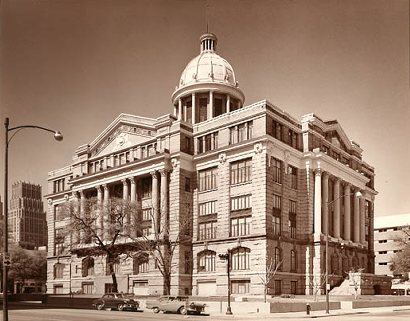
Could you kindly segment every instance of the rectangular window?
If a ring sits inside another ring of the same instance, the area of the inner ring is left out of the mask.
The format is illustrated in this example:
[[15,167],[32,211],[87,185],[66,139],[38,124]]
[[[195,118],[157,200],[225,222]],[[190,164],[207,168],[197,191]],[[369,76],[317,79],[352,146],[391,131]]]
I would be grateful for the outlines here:
[[63,285],[54,285],[53,289],[53,293],[56,294],[63,294],[64,292],[64,290]]
[[387,240],[380,240],[377,242],[382,243],[387,243]]
[[273,235],[279,236],[280,234],[281,236],[281,220],[280,216],[273,216],[272,223],[273,221]]
[[282,290],[281,287],[282,283],[281,280],[275,280],[274,284],[275,288],[274,291],[275,289],[275,295],[279,295],[282,294]]
[[54,253],[55,251],[55,255],[59,255],[64,253],[65,248],[64,244],[65,242],[64,229],[62,228],[57,228],[59,229],[55,229],[55,241],[54,239],[55,248]]
[[147,236],[151,235],[151,227],[146,227],[142,229],[142,234],[143,236]]
[[216,207],[217,201],[208,201],[210,202],[200,203],[199,206],[199,214],[200,216],[205,215],[217,213],[217,211]]
[[232,218],[230,222],[231,224],[230,229],[231,231],[230,236],[235,237],[240,236],[251,235],[252,217],[248,216],[250,217],[246,217]]
[[217,226],[217,222],[207,222],[205,223],[200,223],[199,226],[199,240],[203,240],[214,239],[216,238]]
[[152,179],[149,177],[147,177],[142,179],[142,198],[149,198],[151,197],[152,185]]
[[216,270],[216,256],[215,252],[209,251],[208,251],[200,255],[199,259],[198,272],[212,272]]
[[151,220],[153,217],[153,209],[151,208],[144,208],[146,209],[142,209],[142,220],[147,221],[147,220]]
[[82,283],[82,293],[85,294],[93,294],[94,283],[90,283],[86,282],[88,283]]
[[252,139],[253,133],[253,121],[248,122],[233,126],[229,128],[230,132],[230,140],[229,144],[233,144],[251,139]]
[[290,183],[290,187],[293,189],[297,189],[297,170],[296,168],[292,166],[288,166],[288,173],[291,177]]
[[282,141],[283,140],[282,131],[282,126],[279,122],[275,121],[273,121],[272,126],[273,126],[272,129],[273,136],[277,139]]
[[199,121],[201,122],[207,120],[207,112],[208,98],[199,98]]
[[296,201],[290,200],[289,201],[289,227],[290,237],[292,238],[296,238],[296,205],[297,207]]
[[297,281],[291,281],[291,294],[292,294],[296,295],[297,293]]
[[232,280],[231,283],[231,293],[234,294],[246,294],[250,292],[250,281],[248,280]]
[[377,253],[382,254],[387,254],[387,251],[380,251]]
[[252,207],[251,200],[251,196],[249,193],[248,195],[244,195],[233,197],[231,197],[231,211],[235,211],[240,210],[247,209]]
[[245,159],[247,160],[243,160],[235,162],[230,164],[230,182],[233,186],[233,184],[243,183],[251,181],[252,177],[251,172],[252,174],[252,160],[250,159]]
[[271,159],[271,165],[273,169],[273,181],[277,183],[282,184],[282,161],[279,160],[273,157]]
[[274,213],[281,213],[282,205],[281,200],[281,196],[274,194],[273,197],[273,209]]
[[217,174],[217,168],[212,168],[200,171],[199,172],[199,191],[205,191],[215,189],[217,188],[217,182],[216,178]]
[[184,188],[186,192],[190,192],[191,190],[191,183],[190,178],[186,177],[185,176],[185,181]]

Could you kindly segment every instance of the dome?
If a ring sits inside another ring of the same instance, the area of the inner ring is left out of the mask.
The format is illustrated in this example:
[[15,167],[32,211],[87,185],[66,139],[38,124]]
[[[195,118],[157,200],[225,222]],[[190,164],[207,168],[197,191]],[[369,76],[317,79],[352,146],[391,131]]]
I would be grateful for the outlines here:
[[238,85],[233,68],[228,61],[215,52],[217,41],[215,34],[207,33],[201,36],[201,53],[190,61],[182,72],[180,79],[175,91],[172,96],[173,103],[175,104],[176,100],[186,93],[194,91],[200,91],[206,89],[215,88],[220,91],[227,91],[234,94],[242,103],[244,99],[243,93],[239,90]]

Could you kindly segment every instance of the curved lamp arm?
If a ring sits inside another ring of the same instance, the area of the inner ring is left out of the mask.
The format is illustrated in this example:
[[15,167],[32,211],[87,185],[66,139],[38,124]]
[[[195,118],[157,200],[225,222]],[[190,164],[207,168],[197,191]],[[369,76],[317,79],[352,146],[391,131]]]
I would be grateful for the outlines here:
[[9,127],[7,131],[10,132],[16,130],[18,130],[8,139],[7,144],[10,143],[10,142],[14,136],[16,134],[21,130],[25,128],[32,128],[39,129],[50,132],[54,134],[54,138],[58,141],[62,141],[63,140],[63,136],[60,131],[57,131],[40,126],[30,125],[21,125],[23,126],[18,126],[10,128]]

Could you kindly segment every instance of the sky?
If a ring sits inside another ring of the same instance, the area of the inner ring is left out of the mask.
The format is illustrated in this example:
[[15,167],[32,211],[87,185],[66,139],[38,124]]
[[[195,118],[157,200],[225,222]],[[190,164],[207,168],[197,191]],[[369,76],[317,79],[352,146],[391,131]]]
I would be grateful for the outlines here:
[[[409,18],[409,0],[402,0],[129,0],[0,0],[0,98],[1,136],[4,141],[4,118],[9,116],[11,126],[32,124],[59,130],[64,134],[64,142],[56,142],[50,133],[27,129],[18,133],[12,140],[9,150],[9,182],[23,180],[43,185],[43,194],[47,194],[47,172],[70,164],[76,147],[89,143],[122,112],[155,118],[174,111],[170,97],[186,64],[199,53],[199,37],[208,29],[218,36],[217,52],[231,63],[245,97],[245,105],[265,99],[297,118],[312,112],[325,120],[337,119],[350,139],[361,144],[364,161],[375,167],[377,195],[375,205],[375,216],[410,213],[410,169]],[[3,174],[4,157],[2,152],[0,168]],[[3,183],[0,192],[3,197]]]

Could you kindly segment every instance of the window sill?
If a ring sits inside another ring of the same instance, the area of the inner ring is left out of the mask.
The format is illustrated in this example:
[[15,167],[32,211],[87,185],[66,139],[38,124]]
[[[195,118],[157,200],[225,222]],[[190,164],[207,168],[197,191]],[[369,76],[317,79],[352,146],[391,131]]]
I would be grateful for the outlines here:
[[243,182],[232,184],[231,182],[230,186],[233,187],[244,185],[253,183],[252,182],[252,180],[249,181]]

